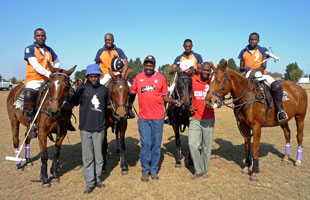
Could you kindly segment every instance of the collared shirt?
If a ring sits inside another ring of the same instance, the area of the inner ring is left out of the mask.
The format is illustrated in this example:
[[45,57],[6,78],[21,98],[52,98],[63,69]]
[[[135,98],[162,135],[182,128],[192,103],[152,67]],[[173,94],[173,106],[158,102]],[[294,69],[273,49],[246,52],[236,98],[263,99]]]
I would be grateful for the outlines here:
[[110,105],[110,101],[108,89],[104,86],[100,84],[94,88],[88,81],[86,84],[79,86],[77,90],[74,94],[70,101],[70,103],[74,104],[75,106],[80,105],[79,112],[79,129],[90,132],[98,132],[103,130],[105,125],[105,110],[107,105]]
[[29,64],[28,58],[33,57],[35,57],[40,65],[45,69],[49,71],[51,71],[50,70],[47,63],[51,63],[57,59],[57,55],[55,53],[50,47],[46,46],[43,49],[43,54],[38,47],[35,42],[34,44],[30,45],[25,48],[24,55],[24,59],[26,62],[27,67],[25,84],[26,86],[29,81],[43,81],[49,79],[43,75],[42,75],[36,71],[30,63]]
[[198,64],[200,64],[204,61],[203,60],[200,54],[196,53],[192,51],[191,52],[188,57],[184,54],[186,53],[184,51],[180,56],[176,57],[176,58],[173,64],[179,65],[177,64],[179,64],[183,61],[190,61],[196,69],[198,68]]
[[165,117],[164,108],[163,95],[167,95],[168,93],[166,81],[164,75],[156,71],[152,76],[147,76],[144,71],[140,73],[136,75],[134,82],[131,89],[133,92],[138,94],[139,108],[139,118],[149,120],[157,119],[161,119]]
[[201,81],[200,76],[200,75],[197,76],[192,78],[192,87],[193,91],[192,98],[192,106],[196,108],[196,110],[193,116],[191,117],[198,119],[211,119],[215,118],[213,109],[205,106],[205,99],[207,94],[209,90],[209,81],[211,80],[204,81],[206,82]]
[[[240,53],[238,57],[242,62],[243,60],[246,67],[250,67],[251,69],[255,69],[261,67],[261,64],[258,64],[263,61],[263,57],[267,57],[266,53],[267,49],[258,45],[256,47],[252,53],[251,52],[249,49],[249,45],[247,45]],[[266,69],[265,71],[264,69],[263,74],[267,74]]]
[[126,55],[125,54],[122,50],[123,49],[118,48],[114,45],[111,51],[108,51],[105,45],[104,46],[104,47],[99,49],[96,56],[94,60],[96,63],[100,63],[99,65],[102,72],[102,74],[108,74],[109,72],[109,68],[111,68],[111,63],[113,58],[116,57],[123,59],[127,59]]

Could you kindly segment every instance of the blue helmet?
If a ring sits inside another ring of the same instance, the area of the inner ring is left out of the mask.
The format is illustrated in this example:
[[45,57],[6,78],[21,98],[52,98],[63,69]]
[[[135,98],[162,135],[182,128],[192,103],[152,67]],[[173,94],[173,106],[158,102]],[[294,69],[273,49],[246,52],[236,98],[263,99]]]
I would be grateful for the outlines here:
[[89,66],[88,64],[86,71],[86,75],[84,76],[87,76],[91,74],[96,74],[101,75],[102,73],[100,69],[100,66],[97,64],[90,64]]

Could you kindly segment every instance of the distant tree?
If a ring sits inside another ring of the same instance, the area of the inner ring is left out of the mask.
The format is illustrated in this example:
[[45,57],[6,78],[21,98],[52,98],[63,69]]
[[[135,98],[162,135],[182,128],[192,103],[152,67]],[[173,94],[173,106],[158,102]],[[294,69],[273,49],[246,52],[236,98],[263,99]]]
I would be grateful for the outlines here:
[[230,58],[228,61],[228,65],[227,63],[228,67],[229,68],[237,72],[240,72],[239,69],[236,64],[234,60],[232,59],[234,58]]
[[218,66],[222,66],[226,61],[223,57],[218,64]]
[[174,75],[170,75],[169,73],[171,68],[171,65],[169,64],[164,64],[166,65],[159,66],[158,71],[158,72],[162,73],[165,77],[167,81],[170,81],[173,76]]
[[0,79],[2,79],[2,75],[0,73]]
[[140,58],[136,58],[135,62],[134,60],[133,62],[132,59],[130,59],[129,64],[129,68],[131,69],[131,73],[130,78],[133,79],[134,79],[137,74],[143,71],[144,67],[143,63],[141,62]]
[[286,73],[284,75],[285,80],[289,80],[295,82],[296,82],[303,76],[303,72],[298,66],[296,62],[294,63],[292,63],[286,66]]
[[85,80],[86,70],[84,69],[85,70],[77,71],[75,74],[75,79],[80,79]]
[[16,84],[17,82],[17,81],[16,77],[13,77],[10,79],[13,84]]
[[272,73],[273,72],[267,72],[267,74],[278,80],[278,79],[282,79],[283,77],[284,76],[280,73],[276,72]]

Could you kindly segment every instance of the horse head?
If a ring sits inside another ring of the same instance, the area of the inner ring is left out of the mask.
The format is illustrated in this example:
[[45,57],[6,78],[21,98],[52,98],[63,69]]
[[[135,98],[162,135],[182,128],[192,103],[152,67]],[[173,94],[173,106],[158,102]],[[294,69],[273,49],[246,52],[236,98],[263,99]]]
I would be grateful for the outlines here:
[[208,93],[205,99],[205,102],[206,106],[213,108],[218,108],[222,106],[225,95],[229,93],[231,90],[231,82],[227,74],[227,62],[226,62],[221,66],[215,67],[213,63],[211,61],[210,63],[211,67],[213,72],[212,72],[210,85]]
[[112,112],[115,119],[119,120],[123,120],[127,118],[127,108],[129,93],[130,89],[127,82],[131,72],[130,68],[129,70],[128,68],[124,76],[120,75],[122,74],[115,75],[109,68],[109,73],[112,79],[112,81],[109,86],[109,90],[111,103],[112,107]]
[[51,66],[51,63],[49,66],[50,70],[52,73],[52,75],[48,84],[49,90],[49,108],[50,112],[53,117],[57,117],[66,99],[69,92],[70,86],[70,77],[69,77],[74,71],[76,67],[76,65],[70,69],[69,70],[65,70],[61,69],[59,70]]
[[191,100],[190,96],[192,91],[192,84],[191,80],[190,75],[184,72],[177,72],[178,77],[176,81],[175,94],[175,95],[180,101],[181,105],[181,109],[189,109],[189,108],[191,104]]

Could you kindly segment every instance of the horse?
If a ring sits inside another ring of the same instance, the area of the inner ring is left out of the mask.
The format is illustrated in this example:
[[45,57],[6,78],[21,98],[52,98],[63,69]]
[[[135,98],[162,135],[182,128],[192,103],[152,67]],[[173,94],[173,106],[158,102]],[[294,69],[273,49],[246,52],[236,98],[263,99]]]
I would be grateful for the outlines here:
[[[176,76],[177,75],[175,88],[172,94],[172,98],[179,100],[181,104],[181,106],[179,107],[173,104],[169,104],[168,108],[167,109],[167,114],[169,123],[173,128],[175,134],[176,152],[177,152],[176,157],[176,162],[175,167],[180,169],[181,165],[181,161],[182,157],[181,147],[180,132],[184,132],[187,126],[188,128],[189,124],[190,110],[191,100],[192,86],[191,77],[192,71],[189,73],[181,72],[177,72]],[[189,153],[189,165],[192,165],[192,161]]]
[[[47,82],[42,96],[46,95],[47,99],[40,98],[40,105],[42,102],[42,107],[35,123],[37,127],[41,158],[41,168],[40,177],[43,183],[42,184],[43,187],[50,187],[47,171],[47,163],[48,159],[47,148],[47,137],[52,135],[50,133],[57,133],[58,138],[55,144],[54,157],[50,171],[52,175],[52,180],[59,181],[59,178],[57,172],[58,168],[61,144],[66,135],[70,118],[62,108],[63,105],[68,96],[70,85],[70,80],[69,76],[73,73],[76,67],[75,66],[69,70],[59,70],[53,67],[49,63],[49,68],[52,73],[51,79]],[[14,104],[24,89],[24,84],[20,84],[13,89],[9,94],[7,100],[7,109],[11,125],[13,137],[13,145],[15,149],[19,149],[19,127],[20,123],[27,127],[29,125],[26,117],[21,108],[17,108]],[[32,164],[30,159],[29,150],[28,151],[28,156],[26,152],[26,164]],[[30,148],[30,137],[27,135],[26,142],[26,147]],[[21,168],[21,165],[16,167]]]
[[[116,146],[117,150],[120,154],[120,163],[121,171],[122,175],[128,174],[128,164],[126,159],[125,142],[125,135],[127,128],[127,123],[128,111],[127,107],[129,96],[130,89],[127,82],[131,72],[129,68],[123,77],[121,74],[115,75],[110,69],[109,73],[111,77],[111,81],[108,85],[109,92],[110,96],[111,108],[106,110],[106,122],[104,130],[103,156],[104,160],[103,170],[106,171],[107,159],[107,150],[108,146],[107,139],[107,132],[108,128],[112,127],[112,132],[115,132],[116,136]],[[120,134],[120,141],[118,138]]]
[[[224,103],[225,105],[225,95],[230,93],[233,99],[235,117],[241,134],[244,138],[245,144],[245,166],[242,170],[243,174],[250,174],[249,168],[251,167],[253,161],[252,173],[250,177],[250,181],[258,181],[259,165],[259,147],[261,135],[261,127],[267,127],[280,126],[283,130],[286,141],[286,152],[283,161],[288,161],[290,152],[290,139],[291,135],[288,122],[290,120],[294,117],[296,121],[297,131],[297,141],[298,145],[297,158],[295,163],[296,167],[301,165],[304,122],[307,106],[307,95],[304,89],[292,82],[288,81],[281,82],[283,89],[287,92],[287,96],[289,100],[283,101],[283,107],[288,116],[287,120],[281,122],[277,122],[274,105],[269,112],[268,110],[268,106],[265,99],[257,98],[258,93],[254,83],[240,74],[228,68],[226,63],[222,66],[215,67],[211,62],[211,66],[213,70],[209,91],[205,100],[206,106],[214,108],[220,107]],[[252,135],[253,137],[253,146],[250,153]]]

